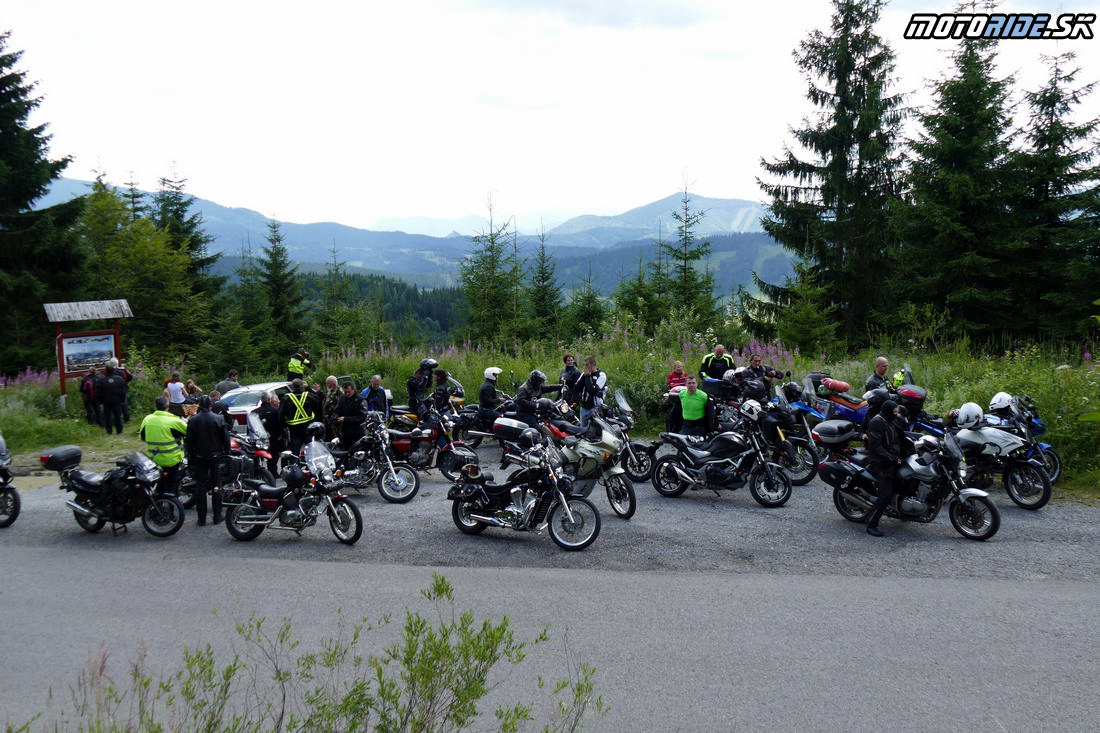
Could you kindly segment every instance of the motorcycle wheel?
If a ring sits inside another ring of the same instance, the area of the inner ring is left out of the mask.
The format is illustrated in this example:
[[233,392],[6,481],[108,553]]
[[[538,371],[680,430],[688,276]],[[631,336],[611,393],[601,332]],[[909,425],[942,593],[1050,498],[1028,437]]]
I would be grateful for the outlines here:
[[792,493],[792,483],[790,478],[781,467],[773,463],[766,463],[752,472],[749,482],[749,490],[754,499],[764,507],[773,508],[782,506],[788,501]]
[[340,542],[349,545],[355,544],[362,535],[363,525],[361,514],[357,506],[347,498],[333,499],[333,512],[329,514],[329,522],[333,533]]
[[183,527],[185,516],[185,510],[181,501],[174,496],[158,495],[146,507],[142,514],[142,523],[146,531],[150,534],[157,537],[168,537],[179,531]]
[[641,443],[630,442],[630,453],[624,454],[623,466],[627,476],[632,482],[650,482],[652,475],[654,462],[652,457]]
[[[75,520],[81,528],[90,533],[95,533],[101,530],[105,526],[106,522],[105,518],[98,516],[87,516],[75,510],[73,512]],[[89,501],[79,499],[75,502],[92,509]]]
[[854,501],[839,489],[835,487],[833,493],[833,499],[834,505],[843,518],[849,521],[859,523],[865,522],[872,509]]
[[969,539],[980,541],[989,539],[998,531],[1000,523],[999,513],[993,502],[986,497],[969,497],[964,500],[954,499],[949,506],[949,517],[954,528],[963,536]]
[[605,483],[608,500],[613,511],[620,517],[624,519],[630,519],[636,511],[636,495],[630,479],[624,474],[617,474],[608,478]]
[[470,437],[469,430],[465,429],[456,431],[456,439],[460,440],[466,444],[470,449],[476,449],[482,443],[483,437],[479,435],[471,436]]
[[471,510],[472,506],[469,502],[461,501],[453,501],[452,506],[452,517],[455,524],[462,533],[471,535],[478,534],[485,530],[489,526],[485,523],[471,518]]
[[267,518],[267,513],[250,503],[235,505],[227,512],[225,521],[228,532],[236,539],[242,541],[250,541],[259,536],[265,528],[263,524],[247,525],[239,524],[245,519],[251,519],[258,520]]
[[1008,468],[1004,475],[1004,485],[1010,499],[1020,507],[1031,510],[1038,510],[1047,504],[1051,498],[1052,490],[1051,481],[1045,470],[1029,464],[1020,464]]
[[683,468],[683,464],[677,455],[667,455],[657,459],[653,465],[652,478],[652,483],[656,491],[665,497],[675,497],[684,493],[690,485],[676,473],[675,468]]
[[459,480],[461,469],[467,463],[479,464],[476,454],[471,459],[467,460],[467,456],[460,456],[453,451],[449,451],[440,456],[438,467],[443,476],[448,480],[453,482]]
[[[599,513],[594,505],[586,499],[578,497],[567,497],[569,512],[568,514],[562,504],[554,504],[547,517],[548,527],[551,538],[562,549],[570,551],[579,551],[591,545],[599,534],[601,522]],[[572,519],[568,516],[572,513]]]
[[0,528],[10,526],[17,518],[20,512],[21,502],[18,492],[14,488],[0,490]]
[[412,467],[405,463],[393,463],[393,472],[387,471],[380,473],[377,482],[379,493],[387,501],[393,503],[405,503],[412,499],[417,493],[420,487],[420,476]]
[[810,482],[817,475],[819,458],[812,445],[805,438],[790,438],[789,442],[793,449],[793,453],[782,456],[780,460],[780,464],[789,477],[793,486],[801,486]]
[[1039,457],[1049,477],[1051,484],[1057,481],[1060,477],[1063,465],[1060,455],[1054,448],[1050,448],[1039,451]]

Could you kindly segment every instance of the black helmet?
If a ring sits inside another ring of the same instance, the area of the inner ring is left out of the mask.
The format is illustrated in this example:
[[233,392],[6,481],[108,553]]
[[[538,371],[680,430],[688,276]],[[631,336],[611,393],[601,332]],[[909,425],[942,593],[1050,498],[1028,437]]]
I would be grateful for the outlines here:
[[554,402],[548,398],[543,397],[536,401],[536,412],[539,414],[550,414],[554,409]]
[[517,442],[523,448],[532,448],[541,443],[541,435],[538,430],[528,427],[521,432]]
[[306,479],[301,467],[295,462],[290,462],[283,467],[281,475],[285,482],[287,489],[292,491],[305,485]]
[[318,440],[323,440],[325,433],[325,427],[323,423],[315,421],[310,423],[307,427],[307,432],[311,439]]
[[421,371],[431,371],[437,368],[440,364],[435,359],[429,358],[425,358],[420,362],[419,369]]
[[536,369],[531,372],[527,380],[534,386],[540,386],[546,382],[547,376],[541,371]]

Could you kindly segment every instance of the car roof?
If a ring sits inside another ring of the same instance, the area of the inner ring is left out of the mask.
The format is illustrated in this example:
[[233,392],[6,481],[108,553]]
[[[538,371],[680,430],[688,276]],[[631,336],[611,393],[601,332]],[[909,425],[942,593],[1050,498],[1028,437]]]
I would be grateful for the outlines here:
[[271,382],[246,385],[230,390],[222,395],[222,399],[246,393],[270,391],[277,392],[281,390],[290,390],[290,383],[285,381]]

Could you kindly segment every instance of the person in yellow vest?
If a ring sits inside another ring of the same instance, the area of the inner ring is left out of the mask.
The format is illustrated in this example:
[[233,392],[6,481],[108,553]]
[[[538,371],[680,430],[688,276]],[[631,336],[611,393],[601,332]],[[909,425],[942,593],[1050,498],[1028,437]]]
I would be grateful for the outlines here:
[[687,375],[685,382],[685,389],[680,391],[679,398],[682,417],[682,424],[679,432],[686,435],[706,436],[712,423],[713,409],[707,394],[698,388],[697,378],[693,375]]
[[318,394],[306,388],[306,383],[301,379],[294,379],[291,385],[292,391],[281,398],[279,412],[289,436],[288,449],[297,456],[302,447],[309,439],[307,428],[311,422],[322,421],[322,402]]
[[168,397],[161,395],[155,399],[155,411],[144,418],[139,429],[140,438],[146,442],[148,452],[153,461],[166,472],[163,490],[174,494],[177,489],[181,464],[184,454],[183,442],[187,432],[187,423],[176,415],[168,411],[169,403]]
[[309,355],[304,346],[299,346],[296,352],[290,357],[287,368],[287,381],[292,381],[295,379],[305,379],[306,370],[312,367],[312,363],[309,359]]

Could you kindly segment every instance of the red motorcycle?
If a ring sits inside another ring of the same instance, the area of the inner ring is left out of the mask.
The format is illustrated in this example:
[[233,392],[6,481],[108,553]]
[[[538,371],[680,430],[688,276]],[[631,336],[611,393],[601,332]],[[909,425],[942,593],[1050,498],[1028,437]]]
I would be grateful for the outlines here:
[[395,461],[407,463],[416,469],[426,471],[437,468],[450,481],[458,480],[463,466],[470,464],[479,465],[479,459],[476,453],[461,440],[454,440],[452,436],[455,426],[453,420],[432,408],[424,420],[414,424],[404,415],[397,416],[388,431],[392,456]]

